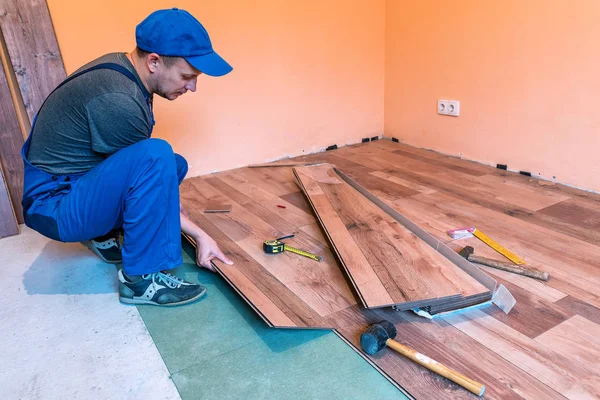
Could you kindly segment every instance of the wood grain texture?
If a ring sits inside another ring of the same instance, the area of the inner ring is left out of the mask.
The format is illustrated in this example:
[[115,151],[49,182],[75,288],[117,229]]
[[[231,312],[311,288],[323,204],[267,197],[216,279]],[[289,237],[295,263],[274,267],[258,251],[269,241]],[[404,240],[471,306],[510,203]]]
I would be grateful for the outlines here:
[[16,217],[13,210],[9,194],[8,193],[6,184],[1,166],[0,167],[0,238],[17,234],[19,233]]
[[575,297],[571,296],[567,296],[556,302],[560,307],[572,314],[576,314],[582,316],[591,321],[595,323],[600,325],[600,309],[589,304]]
[[570,224],[576,225],[591,230],[600,231],[600,202],[595,203],[591,202],[585,202],[579,199],[575,199],[569,198],[568,200],[547,207],[538,211],[541,213],[560,220]]
[[[486,385],[485,399],[565,399],[560,394],[543,383],[529,375],[499,355],[489,351],[486,347],[441,319],[428,320],[418,317],[411,312],[400,312],[387,309],[363,310],[352,308],[328,317],[334,320],[333,324],[339,326],[338,331],[359,348],[360,335],[372,324],[384,319],[394,323],[397,330],[396,340]],[[418,399],[472,399],[476,397],[460,387],[428,371],[424,368],[388,349],[384,349],[368,358],[394,379]]]
[[[400,154],[388,151],[399,145],[403,151],[408,147],[384,141],[375,148],[369,144],[366,154],[356,154],[357,149],[348,154],[339,152],[333,159],[327,154],[322,157],[335,164],[338,158],[344,158],[356,165],[370,161],[388,168],[380,168],[380,172],[444,193],[456,198],[500,212],[529,223],[567,234],[592,244],[600,244],[600,230],[589,229],[584,226],[573,224],[556,217],[535,211],[561,201],[570,196],[574,196],[590,207],[600,205],[600,195],[577,191],[562,185],[548,186],[540,186],[535,182],[541,182],[524,176],[478,165],[481,168],[488,168],[490,177],[484,176],[473,176],[448,169],[441,168],[427,162],[427,156],[418,159],[404,157]],[[368,188],[368,180],[361,181],[352,176]],[[369,168],[370,173],[378,168]],[[464,160],[453,159],[459,163]],[[533,193],[526,189],[533,189]],[[412,151],[424,151],[417,149]],[[498,182],[504,183],[498,186]]]
[[[344,280],[340,264],[330,261],[337,272],[315,272],[299,286],[288,287],[290,276],[283,276],[251,246],[259,235],[297,233],[300,244],[333,258],[317,221],[299,191],[289,167],[255,169],[271,172],[265,175],[242,169],[186,180],[182,186],[182,199],[185,205],[200,210],[206,201],[232,203],[236,218],[197,216],[198,224],[213,235],[234,261],[236,270],[228,271],[225,265],[217,264],[219,272],[271,326],[298,327],[332,327],[359,351],[359,336],[372,323],[385,319],[392,321],[398,330],[397,340],[487,385],[485,399],[532,399],[597,398],[600,385],[597,378],[576,361],[586,356],[579,347],[574,349],[577,359],[567,357],[562,350],[580,344],[567,341],[592,324],[600,324],[600,299],[598,289],[598,249],[594,219],[600,203],[599,195],[539,180],[384,140],[298,158],[305,162],[318,160],[336,163],[368,189],[370,175],[410,189],[417,193],[405,192],[397,197],[388,192],[387,203],[455,250],[471,244],[478,255],[494,258],[500,257],[476,238],[453,241],[445,232],[450,229],[475,225],[526,260],[529,265],[550,272],[550,281],[543,282],[485,267],[479,267],[508,286],[518,301],[512,313],[505,315],[493,306],[429,320],[387,308],[366,310],[358,306],[359,299],[353,297],[352,283]],[[384,372],[389,379],[406,388],[418,399],[476,398],[469,392],[385,348],[373,356],[362,355]],[[261,191],[280,197],[295,208],[289,220],[285,209],[273,209],[267,201],[274,200]],[[294,271],[298,258],[277,258],[279,270]],[[326,287],[323,297],[332,298],[333,305],[320,304],[305,293],[320,293]],[[296,227],[297,209],[313,217],[310,224]],[[471,173],[428,162],[429,158],[468,169]],[[520,200],[506,192],[513,186],[527,198],[516,205]],[[545,207],[541,206],[566,197],[563,201]],[[311,289],[301,294],[302,286],[311,285]],[[502,192],[506,198],[500,201],[494,197]],[[324,282],[322,276],[335,277]],[[403,153],[421,155],[413,158]]]
[[[551,278],[546,284],[566,294],[572,294],[577,297],[584,296],[590,304],[597,305],[598,299],[597,283],[600,278],[600,265],[597,261],[600,256],[600,247],[567,235],[563,231],[558,232],[532,224],[496,211],[438,192],[428,195],[413,196],[410,201],[418,201],[428,208],[430,213],[442,215],[456,227],[476,226],[514,253],[525,259],[529,266],[549,272]],[[404,213],[405,209],[410,209],[409,200],[403,199],[396,202],[398,211]],[[481,245],[475,247],[476,254],[481,254],[478,249]]]
[[23,190],[23,161],[20,152],[22,146],[24,142],[17,116],[16,110],[11,97],[6,74],[2,65],[0,63],[0,164],[2,168],[11,200],[13,208],[19,224],[24,222],[23,218],[21,202]]
[[[216,263],[219,272],[231,283],[271,326],[303,328],[331,328],[322,317],[355,304],[355,301],[328,247],[276,213],[281,209],[257,202],[216,177],[205,179],[198,178],[186,180],[181,189],[181,199],[191,220],[217,240],[224,252],[236,262],[231,266]],[[265,254],[262,249],[262,241],[282,236],[292,232],[296,235],[288,244],[323,256],[323,261],[319,263],[291,253],[273,255]],[[205,202],[217,200],[232,203],[232,211],[224,214],[202,214]],[[240,190],[249,191],[245,180],[234,181],[240,185]]]
[[600,370],[600,325],[590,321],[578,315],[576,315],[557,326],[547,331],[535,338],[536,341],[552,349],[566,358],[572,360],[580,365],[584,368],[591,374],[597,375]]
[[531,338],[534,338],[570,318],[573,314],[565,310],[559,306],[509,282],[499,278],[498,282],[505,285],[516,300],[516,304],[508,315],[495,306],[489,306],[481,309],[487,314],[502,322],[506,325]]
[[509,327],[479,310],[472,310],[466,313],[449,316],[444,319],[469,336],[555,390],[570,399],[593,398],[600,396],[600,376],[591,374],[573,359],[562,356],[550,347],[545,346]]
[[395,305],[403,310],[436,304],[460,295],[465,297],[488,292],[486,288],[465,273],[345,182],[341,180],[330,164],[295,168],[296,176],[338,255],[367,308]]
[[46,0],[3,0],[0,4],[0,28],[3,33],[10,59],[18,81],[19,87],[30,120],[31,122],[47,96],[65,79],[66,75],[47,5]]

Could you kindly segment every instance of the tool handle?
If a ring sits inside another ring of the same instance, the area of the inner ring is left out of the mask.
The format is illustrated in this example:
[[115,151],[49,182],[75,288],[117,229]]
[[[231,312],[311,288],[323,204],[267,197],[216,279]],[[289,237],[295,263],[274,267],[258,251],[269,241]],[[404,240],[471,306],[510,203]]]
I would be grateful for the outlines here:
[[482,396],[485,390],[485,385],[482,384],[471,379],[420,353],[406,346],[391,339],[388,339],[385,344],[397,352],[414,361],[426,368],[452,381],[468,390],[478,396]]
[[545,281],[548,281],[549,277],[549,273],[533,269],[524,267],[495,260],[473,255],[468,256],[469,261],[513,273]]

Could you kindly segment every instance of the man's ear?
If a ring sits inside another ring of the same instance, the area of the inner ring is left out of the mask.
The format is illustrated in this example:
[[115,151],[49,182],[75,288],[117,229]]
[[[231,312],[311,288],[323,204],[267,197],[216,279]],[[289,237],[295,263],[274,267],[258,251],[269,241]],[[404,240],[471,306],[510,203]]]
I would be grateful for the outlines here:
[[155,73],[158,69],[158,65],[160,61],[160,57],[161,56],[156,53],[150,53],[146,58],[146,63],[148,68],[151,73]]

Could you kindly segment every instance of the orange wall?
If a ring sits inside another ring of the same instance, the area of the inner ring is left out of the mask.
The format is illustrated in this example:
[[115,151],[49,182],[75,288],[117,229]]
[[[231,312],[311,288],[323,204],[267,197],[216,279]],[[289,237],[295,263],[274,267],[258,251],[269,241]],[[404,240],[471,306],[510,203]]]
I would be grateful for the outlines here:
[[222,78],[199,77],[197,93],[189,93],[173,102],[162,99],[155,99],[156,126],[154,135],[168,140],[190,163],[190,176],[316,151],[334,143],[339,145],[358,142],[363,137],[383,134],[385,0],[327,0],[283,1],[279,0],[215,1],[180,0],[175,3],[153,0],[141,1],[105,0],[97,3],[71,0],[47,0],[66,69],[69,74],[88,61],[105,53],[117,51],[130,51],[135,46],[134,27],[152,11],[176,5],[193,13],[207,28],[216,50],[234,66],[234,72]]
[[[529,171],[542,177],[600,192],[600,23],[600,2],[596,0],[512,0],[500,1],[465,0],[450,2],[431,0],[407,1],[387,0],[386,7],[385,135],[397,137],[407,143],[491,164],[508,164],[509,169]],[[459,118],[436,115],[437,99],[461,100],[461,112]]]

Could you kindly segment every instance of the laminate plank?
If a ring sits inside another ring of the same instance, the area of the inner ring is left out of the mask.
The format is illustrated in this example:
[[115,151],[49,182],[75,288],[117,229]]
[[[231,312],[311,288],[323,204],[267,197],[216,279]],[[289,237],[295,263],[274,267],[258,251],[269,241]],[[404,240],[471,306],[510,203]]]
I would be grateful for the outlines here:
[[[361,166],[369,164],[377,168],[369,168],[370,172],[376,172],[374,171],[385,172],[388,170],[394,170],[401,167],[408,170],[434,174],[443,172],[444,170],[430,164],[414,159],[404,157],[400,155],[389,152],[380,151],[363,154],[353,154],[340,156],[339,158],[343,158]],[[349,174],[354,172],[353,169],[343,165],[338,168],[348,171]],[[330,161],[332,163],[337,165],[338,164]]]
[[[470,399],[474,398],[468,391],[440,376],[431,372],[410,360],[388,349],[384,349],[372,356],[362,354],[383,370],[417,399]],[[356,349],[360,349],[360,336],[369,325],[378,321],[377,317],[378,313],[374,315],[375,310],[361,310],[354,308],[335,314],[333,324],[338,326],[337,330],[350,342],[354,345]],[[398,334],[419,338],[420,332],[412,332],[406,333],[406,329],[401,329]],[[421,351],[427,355],[426,343]],[[399,341],[406,343],[403,338],[397,337]],[[387,318],[392,322],[397,322],[393,319]],[[399,324],[396,324],[398,330]]]
[[385,150],[394,152],[398,150],[407,153],[412,153],[419,156],[442,161],[446,163],[461,167],[466,168],[476,173],[480,173],[482,175],[495,173],[496,169],[495,167],[455,156],[441,153],[429,149],[419,148],[400,143],[394,143],[392,142],[390,147]]
[[509,327],[479,310],[471,310],[467,312],[443,317],[443,319],[451,324],[495,353],[506,359],[548,386],[570,399],[593,398],[600,396],[600,381],[598,376],[592,376],[575,361],[562,355]]
[[[508,180],[498,176],[490,175],[484,175],[477,179],[490,189],[491,193],[495,194],[498,199],[506,201],[534,211],[540,210],[569,199],[570,197],[565,195],[549,192],[537,190],[526,185]],[[514,200],[518,197],[518,201]]]
[[600,369],[600,325],[590,321],[578,315],[576,315],[562,323],[536,337],[535,340],[556,352],[577,363],[587,370],[591,374],[597,374]]
[[[292,319],[285,314],[291,312],[283,302],[276,302],[272,300],[278,298],[271,289],[257,282],[258,286],[247,277],[237,265],[235,267],[215,261],[213,264],[221,276],[223,276],[244,298],[248,298],[252,306],[263,318],[270,326],[293,328],[302,326],[315,321],[311,318],[296,318],[295,313],[292,313]],[[240,259],[240,253],[232,251],[233,247],[230,243],[228,255],[236,257],[236,261]],[[245,264],[251,263],[251,261],[246,259]],[[272,283],[276,284],[276,280],[271,279]],[[242,265],[248,271],[247,265]]]
[[252,169],[245,168],[241,169],[235,170],[233,172],[238,174],[246,179],[251,183],[274,195],[279,196],[289,194],[298,190],[290,176],[286,181],[281,181],[280,173],[288,171],[289,173],[290,168],[262,168]]
[[[574,275],[569,272],[568,263],[568,257],[558,261],[564,263],[560,269],[547,262],[543,262],[533,257],[527,256],[527,266],[540,270],[549,272],[551,279],[547,282],[540,281],[484,266],[477,266],[481,269],[486,270],[489,274],[497,276],[531,292],[551,302],[557,301],[568,295],[584,300],[591,305],[598,307],[600,306],[600,299],[596,285],[585,279]],[[475,253],[490,258],[503,258],[501,256],[482,242],[475,238],[467,238],[448,243],[447,245],[457,251],[466,245],[470,245],[475,248]]]
[[23,161],[20,152],[22,146],[24,142],[22,133],[19,125],[17,113],[11,96],[6,74],[0,62],[0,165],[3,170],[8,192],[9,193],[13,209],[19,224],[24,223],[21,202],[23,191]]
[[297,192],[287,193],[289,194],[278,196],[282,199],[288,203],[293,205],[297,208],[302,210],[306,213],[314,217],[313,211],[309,204],[304,195],[301,191],[295,191]]
[[582,316],[591,321],[595,323],[600,325],[600,308],[595,307],[573,296],[566,296],[555,303],[569,312]]
[[539,210],[538,212],[573,225],[576,225],[589,230],[600,231],[600,202],[596,205],[592,204],[587,205],[582,201],[578,199],[569,199]]
[[[360,349],[360,336],[369,325],[384,319],[394,323],[398,333],[396,340],[486,385],[485,399],[565,399],[561,395],[498,355],[491,352],[484,346],[441,319],[428,320],[417,316],[410,312],[400,312],[388,309],[364,310],[351,308],[329,316],[333,325],[339,326],[338,331],[349,341]],[[365,356],[399,383],[418,399],[476,398],[462,388],[388,349],[384,349],[372,356]]]
[[[357,303],[338,266],[327,246],[302,231],[286,220],[271,212],[214,176],[209,178],[195,178],[186,180],[186,185],[182,185],[182,200],[192,220],[219,242],[226,243],[230,252],[236,251],[231,257],[238,267],[237,256],[245,260],[244,266],[230,272],[227,266],[219,265],[220,272],[241,291],[251,304],[265,314],[274,326],[282,327],[280,317],[272,316],[277,310],[263,311],[260,305],[265,303],[262,293],[272,300],[274,295],[277,301],[272,301],[299,327],[328,327],[321,317]],[[297,235],[286,243],[323,256],[323,260],[319,262],[288,252],[273,255],[265,254],[262,248],[264,240],[279,237],[293,229]],[[208,199],[202,196],[225,198],[232,206],[230,213],[216,214],[201,214],[204,204]],[[248,292],[242,287],[249,287]]]
[[360,184],[365,184],[368,182],[370,191],[379,197],[389,200],[415,195],[419,193],[418,191],[409,187],[403,185],[398,182],[394,182],[388,179],[384,179],[372,174],[372,170],[361,165],[342,156],[332,155],[327,155],[328,162],[340,168],[340,169],[349,171],[349,175]]
[[34,118],[46,97],[66,78],[66,74],[47,5],[46,0],[5,0],[0,3],[0,28],[3,33],[10,59],[18,81],[19,87],[30,121]]
[[[239,246],[288,289],[297,296],[300,301],[306,304],[320,316],[324,317],[335,312],[346,308],[355,303],[354,297],[347,286],[343,277],[333,257],[328,251],[318,253],[324,257],[320,263],[293,253],[287,252],[280,254],[265,254],[262,250],[262,246],[257,246],[254,237],[239,242]],[[289,265],[293,268],[284,268]],[[290,241],[291,246],[295,244]]]
[[315,221],[315,223],[307,225],[300,227],[300,229],[312,237],[316,239],[324,245],[328,247],[329,247],[329,243],[323,232],[321,227],[319,223]]
[[438,167],[453,170],[465,174],[475,176],[479,176],[484,175],[484,173],[450,163],[444,161],[440,158],[435,158],[425,157],[421,155],[409,152],[402,150],[395,150],[394,153],[407,157],[422,161]]
[[4,178],[1,166],[0,167],[0,238],[17,234],[20,232],[18,227],[16,218],[12,207],[10,198]]
[[495,306],[488,306],[480,310],[530,338],[534,338],[550,329],[552,329],[574,315],[559,306],[537,296],[526,289],[521,288],[498,277],[498,284],[504,284],[516,300],[516,304],[512,309],[508,315]]
[[[294,170],[332,243],[349,274],[353,279],[355,274],[363,274],[371,268],[394,302],[380,303],[366,298],[370,293],[356,283],[357,290],[365,300],[366,307],[377,307],[402,304],[412,308],[414,304],[434,304],[431,300],[454,296],[459,293],[465,297],[488,291],[483,286],[465,273],[370,201],[339,178],[330,165],[294,168]],[[359,267],[354,271],[355,266],[348,260],[360,258]],[[372,272],[368,277],[374,281]],[[382,288],[378,287],[378,294]]]
[[[328,238],[331,232],[336,232],[339,238],[338,243],[332,246],[339,258],[344,260],[343,265],[347,263],[353,266],[353,273],[349,276],[364,305],[365,304],[393,304],[392,298],[362,252],[355,251],[352,238],[345,226],[339,218],[335,218],[337,214],[331,205],[324,197],[322,190],[318,187],[308,189],[314,195],[318,195],[308,199],[314,207],[318,207],[318,218],[323,218],[330,221],[328,226],[322,226]],[[341,258],[343,253],[346,258]]]
[[[467,376],[471,377],[471,371],[483,371],[479,381],[487,384],[485,398],[497,398],[501,399],[514,398],[537,399],[563,399],[564,397],[560,394],[495,353],[490,352],[487,348],[441,318],[435,318],[431,320],[425,320],[411,313],[402,313],[401,317],[405,323],[409,322],[430,336],[437,345],[443,344],[444,355],[440,358],[449,362],[460,362],[456,367],[460,371],[469,371]],[[492,379],[485,375],[493,375]],[[456,359],[461,361],[452,361]]]
[[234,266],[228,266],[217,261],[213,263],[220,274],[232,285],[269,325],[278,327],[317,328],[331,328],[315,311],[300,299],[278,279],[271,274],[245,251],[226,235],[211,221],[199,211],[202,207],[197,207],[195,195],[190,195],[184,190],[182,194],[182,200],[190,211],[190,218],[201,228],[217,241],[224,253],[234,261]]
[[[214,260],[213,265],[219,274],[224,277],[247,302],[270,326],[287,327],[305,327],[307,323],[322,324],[314,312],[304,305],[295,300],[294,296],[278,281],[267,273],[263,273],[260,279],[251,274],[246,277],[247,270],[251,273],[263,269],[256,262],[201,214],[202,205],[205,200],[194,190],[194,186],[188,179],[182,186],[181,199],[188,206],[190,218],[214,239],[217,240],[223,252],[231,259],[235,259],[235,264],[230,266]],[[188,238],[193,245],[196,244]]]
[[[391,164],[383,160],[375,159],[379,151],[368,150],[364,150],[360,152],[349,152],[336,154],[337,157],[368,169],[362,172],[374,172],[381,171],[387,168],[392,168]],[[328,160],[328,162],[339,168],[350,172],[354,172],[352,168],[343,167],[338,165],[334,162]]]
[[527,176],[514,172],[497,169],[492,173],[507,180],[529,186],[537,190],[565,195],[569,197],[578,199],[587,204],[600,204],[600,193],[595,193],[568,186],[558,183]]
[[248,168],[263,168],[284,167],[289,167],[300,166],[313,165],[319,162],[295,162],[287,160],[278,160],[280,161],[269,162],[271,163],[258,164],[254,164],[248,165]]
[[387,171],[390,175],[420,181],[440,191],[444,190],[449,193],[457,194],[470,200],[493,204],[497,207],[512,212],[532,212],[567,199],[567,196],[555,194],[550,192],[537,191],[529,187],[514,183],[493,175],[473,176],[466,175],[447,169],[438,169],[434,171],[429,171],[422,169],[408,168],[404,165],[399,165],[396,170]]
[[417,192],[427,194],[434,193],[436,190],[425,186],[414,183],[404,179],[398,178],[400,177],[390,175],[380,171],[371,172],[371,175],[384,179],[393,183],[399,184],[405,187],[407,187],[417,191]]
[[[514,204],[506,200],[500,199],[497,195],[502,196],[500,189],[489,190],[492,186],[488,186],[478,191],[466,187],[457,178],[447,174],[425,174],[421,172],[415,172],[416,169],[398,165],[399,166],[384,171],[385,173],[415,182],[415,183],[433,188],[438,191],[473,204],[497,211],[532,224],[552,230],[560,232],[595,245],[600,245],[600,232],[583,228],[552,217]],[[510,201],[515,202],[520,202],[519,197],[513,196]],[[470,181],[472,187],[479,188],[478,183]]]
[[[245,178],[240,175],[233,173],[227,173],[220,175],[219,179],[244,195],[258,203],[263,207],[280,216],[286,218],[292,225],[301,226],[313,223],[315,219],[312,213],[308,213],[301,209],[286,201],[281,197],[271,193],[251,183]],[[287,208],[281,208],[277,205],[282,205]]]
[[600,283],[600,265],[597,261],[600,257],[600,247],[558,232],[538,226],[490,209],[464,201],[453,196],[438,192],[433,194],[412,196],[410,200],[419,201],[429,206],[432,210],[438,210],[450,219],[456,221],[456,228],[475,226],[499,243],[521,257],[531,258],[530,264],[540,264],[544,265],[541,269],[546,270],[552,275],[552,270],[557,274],[561,274],[557,270],[568,273],[571,279],[579,278],[594,284]]
[[[599,248],[590,244],[550,230],[512,218],[504,214],[465,202],[444,194],[437,193],[429,195],[420,195],[400,201],[418,201],[429,207],[430,213],[443,213],[448,221],[455,221],[453,226],[458,227],[476,226],[495,240],[516,254],[524,258],[529,266],[549,272],[551,279],[544,284],[564,293],[585,301],[597,307],[600,305],[597,285],[593,280],[598,278],[598,264],[594,260]],[[402,213],[405,207],[401,207],[397,210]],[[476,245],[476,251],[480,251]],[[492,274],[498,274],[489,270]]]
[[[525,176],[515,172],[502,170],[497,168],[472,161],[452,156],[442,154],[432,150],[419,148],[401,143],[394,143],[390,141],[382,141],[373,143],[379,149],[388,152],[393,152],[396,150],[406,153],[412,153],[423,158],[431,158],[437,160],[442,160],[448,163],[467,168],[480,172],[484,175],[492,175],[522,186],[526,186],[542,193],[551,193],[568,197],[572,197],[580,201],[580,204],[585,207],[589,207],[596,210],[600,210],[600,194],[585,191],[558,183],[551,182],[533,177]],[[374,151],[365,152],[365,155],[373,155]],[[352,154],[360,154],[356,152]]]

